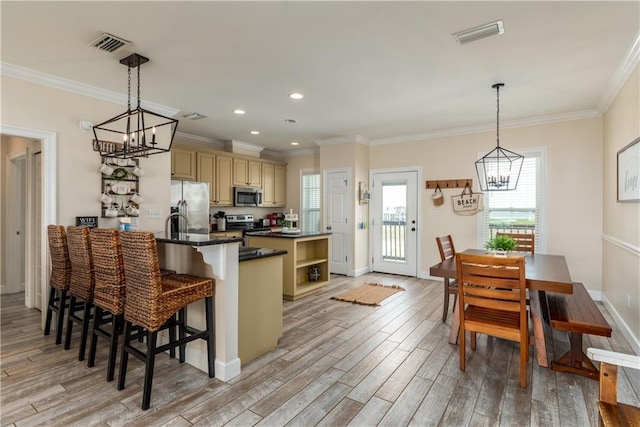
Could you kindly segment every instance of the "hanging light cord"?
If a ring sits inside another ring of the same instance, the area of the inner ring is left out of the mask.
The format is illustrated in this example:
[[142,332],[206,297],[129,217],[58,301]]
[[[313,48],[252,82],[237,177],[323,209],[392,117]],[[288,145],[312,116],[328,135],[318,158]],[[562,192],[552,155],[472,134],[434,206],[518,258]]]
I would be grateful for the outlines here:
[[497,95],[496,94],[497,100],[497,121],[496,119],[497,125],[497,139],[496,137],[497,142],[497,146],[499,149],[499,123],[500,114],[499,94],[500,86],[498,85],[496,85],[496,89]]

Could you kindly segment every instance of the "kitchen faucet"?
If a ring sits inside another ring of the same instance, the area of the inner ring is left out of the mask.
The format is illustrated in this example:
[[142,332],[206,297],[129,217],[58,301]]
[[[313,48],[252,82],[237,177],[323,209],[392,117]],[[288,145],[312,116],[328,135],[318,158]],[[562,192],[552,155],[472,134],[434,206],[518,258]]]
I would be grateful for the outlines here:
[[[186,228],[188,231],[189,224],[187,216],[183,214],[178,212],[174,212],[167,216],[165,220],[165,238],[171,239],[171,236],[169,232],[169,222],[171,218],[175,216],[183,218],[186,224]],[[181,221],[179,219],[178,231],[179,233],[183,233],[182,228],[180,223]]]

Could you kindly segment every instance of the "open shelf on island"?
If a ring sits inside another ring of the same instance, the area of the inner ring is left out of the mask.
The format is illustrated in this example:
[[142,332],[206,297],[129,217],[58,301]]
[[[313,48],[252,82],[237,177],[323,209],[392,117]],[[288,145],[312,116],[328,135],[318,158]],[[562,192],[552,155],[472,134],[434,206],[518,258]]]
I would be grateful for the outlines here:
[[330,272],[329,264],[330,254],[330,235],[325,235],[292,237],[284,238],[264,236],[249,236],[249,246],[286,250],[288,254],[284,255],[283,270],[283,298],[290,300],[294,300],[311,293],[329,284]]

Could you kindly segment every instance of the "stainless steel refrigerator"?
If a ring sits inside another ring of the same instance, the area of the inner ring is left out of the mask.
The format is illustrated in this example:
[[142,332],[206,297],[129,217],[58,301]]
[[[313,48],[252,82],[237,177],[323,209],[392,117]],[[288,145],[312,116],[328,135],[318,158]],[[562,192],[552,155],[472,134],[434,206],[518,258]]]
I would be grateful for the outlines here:
[[180,213],[187,217],[186,222],[178,214],[173,217],[171,223],[171,233],[184,232],[186,227],[187,233],[209,235],[209,184],[204,182],[198,182],[175,180],[171,180],[171,213]]

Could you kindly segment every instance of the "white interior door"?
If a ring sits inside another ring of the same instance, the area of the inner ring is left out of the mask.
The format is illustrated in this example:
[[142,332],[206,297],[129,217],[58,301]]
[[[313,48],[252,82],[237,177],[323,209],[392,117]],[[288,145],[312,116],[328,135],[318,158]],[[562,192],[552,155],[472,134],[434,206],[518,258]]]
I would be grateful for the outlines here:
[[16,156],[9,156],[7,163],[7,200],[10,201],[7,205],[6,210],[6,226],[5,230],[6,240],[5,263],[4,261],[5,271],[3,293],[14,293],[24,291],[25,275],[25,205],[24,201],[25,183],[25,168],[26,166],[24,154]]
[[345,275],[348,274],[348,256],[350,248],[350,235],[348,221],[350,209],[349,184],[350,177],[349,171],[345,170],[327,172],[325,176],[325,184],[326,216],[325,227],[327,231],[332,233],[331,240],[331,256],[330,269],[331,273],[341,274]]
[[371,223],[373,247],[372,252],[373,257],[372,264],[373,271],[411,276],[417,276],[417,238],[418,232],[417,185],[418,177],[415,171],[373,173],[371,203]]
[[41,183],[42,177],[42,159],[41,150],[33,155],[33,207],[32,211],[33,231],[32,248],[35,248],[31,252],[34,256],[32,267],[34,272],[33,277],[34,279],[31,285],[35,292],[34,304],[37,309],[42,310],[42,289],[40,285],[42,281],[42,256],[39,246],[42,239],[42,232],[43,228],[42,219],[42,187]]

